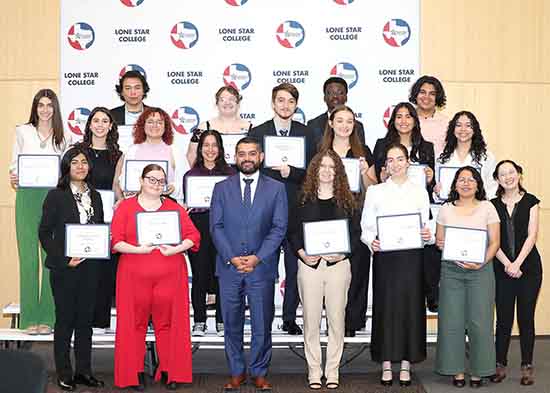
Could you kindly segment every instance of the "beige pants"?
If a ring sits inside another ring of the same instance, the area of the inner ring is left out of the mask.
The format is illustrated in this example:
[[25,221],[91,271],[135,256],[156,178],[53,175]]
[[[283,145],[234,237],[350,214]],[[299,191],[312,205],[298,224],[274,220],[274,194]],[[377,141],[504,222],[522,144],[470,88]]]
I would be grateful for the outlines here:
[[322,260],[317,269],[310,268],[298,260],[298,272],[297,276],[299,293],[303,309],[304,335],[304,350],[308,366],[308,378],[310,383],[319,382],[322,376],[321,362],[320,327],[323,305],[323,297],[328,320],[329,333],[325,369],[325,376],[328,382],[338,382],[339,376],[339,366],[343,351],[345,328],[345,310],[347,302],[347,294],[351,279],[350,261],[347,259],[329,267]]

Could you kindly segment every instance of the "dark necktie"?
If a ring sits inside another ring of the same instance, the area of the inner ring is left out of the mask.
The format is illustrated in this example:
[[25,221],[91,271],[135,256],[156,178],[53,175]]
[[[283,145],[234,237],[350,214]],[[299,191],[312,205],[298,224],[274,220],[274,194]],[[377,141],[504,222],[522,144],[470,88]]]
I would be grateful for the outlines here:
[[243,179],[245,183],[244,196],[243,201],[246,209],[250,209],[252,204],[251,191],[251,183],[252,183],[254,179]]
[[289,130],[285,129],[282,129],[279,131],[281,136],[285,137],[288,136]]

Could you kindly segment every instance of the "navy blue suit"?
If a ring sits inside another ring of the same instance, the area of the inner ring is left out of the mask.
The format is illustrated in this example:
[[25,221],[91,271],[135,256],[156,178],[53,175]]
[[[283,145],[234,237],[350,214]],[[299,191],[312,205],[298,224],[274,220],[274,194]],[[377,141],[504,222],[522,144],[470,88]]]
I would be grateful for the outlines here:
[[[245,317],[245,295],[250,308],[252,335],[248,374],[253,377],[266,376],[272,350],[271,331],[274,314],[274,286],[278,273],[279,248],[286,234],[288,221],[288,208],[285,188],[283,184],[260,173],[251,208],[247,209],[243,202],[239,173],[217,184],[213,192],[210,210],[210,232],[218,253],[216,263],[216,274],[219,280],[222,312],[225,330],[224,335],[226,356],[232,377],[245,374],[246,370],[243,345],[243,333]],[[240,273],[230,261],[234,256],[256,255],[260,261],[251,273]]]

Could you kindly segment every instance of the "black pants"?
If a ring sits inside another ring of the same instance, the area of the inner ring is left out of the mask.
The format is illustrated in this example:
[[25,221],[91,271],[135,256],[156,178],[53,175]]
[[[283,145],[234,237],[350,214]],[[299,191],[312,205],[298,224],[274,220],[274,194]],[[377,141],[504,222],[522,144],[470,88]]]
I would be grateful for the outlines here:
[[75,336],[74,349],[76,364],[75,373],[80,374],[91,374],[91,368],[92,324],[94,312],[98,277],[98,264],[105,262],[94,260],[85,260],[78,267],[54,270],[50,274],[50,281],[55,304],[54,349],[54,354],[57,376],[65,380],[72,380],[73,374],[70,357],[70,344],[73,331]]
[[368,292],[370,268],[370,251],[366,245],[361,243],[357,254],[351,259],[351,281],[348,293],[348,299],[346,308],[345,329],[354,331],[362,329],[366,323],[366,313],[368,305]]
[[437,303],[439,298],[439,285],[441,270],[441,251],[434,245],[428,245],[424,247],[423,261],[424,289],[426,298],[429,303]]
[[297,283],[298,259],[294,253],[287,238],[285,238],[281,246],[284,251],[285,280],[282,315],[284,322],[293,322],[296,318],[296,312],[299,302],[299,296]]
[[496,358],[497,362],[506,365],[509,346],[514,318],[514,310],[517,304],[518,323],[520,334],[521,360],[521,365],[532,364],[534,343],[535,339],[535,328],[534,317],[537,298],[541,287],[542,279],[542,275],[525,275],[517,279],[506,277],[496,274],[496,312],[497,316],[496,325]]
[[111,312],[115,291],[115,283],[116,271],[119,254],[111,254],[111,260],[98,263],[98,285],[96,293],[96,298],[93,322],[93,327],[103,328],[107,328],[110,326]]
[[217,278],[214,273],[215,273],[216,258],[217,252],[211,238],[209,230],[209,212],[203,212],[201,213],[192,213],[190,216],[193,222],[200,233],[201,237],[200,249],[196,252],[188,252],[192,271],[192,280],[191,297],[195,323],[200,322],[206,322],[207,317],[206,312],[206,295],[214,282],[214,292],[216,295],[216,322],[222,323],[221,302],[219,296],[219,288]]

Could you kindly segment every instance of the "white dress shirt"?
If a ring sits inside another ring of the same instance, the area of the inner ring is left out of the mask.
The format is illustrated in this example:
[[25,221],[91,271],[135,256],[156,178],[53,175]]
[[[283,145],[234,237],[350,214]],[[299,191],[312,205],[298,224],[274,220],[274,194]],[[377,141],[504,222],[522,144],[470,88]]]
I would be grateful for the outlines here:
[[[397,184],[390,177],[386,182],[371,186],[367,190],[365,198],[361,221],[361,240],[371,248],[372,242],[377,236],[377,216],[401,214],[420,213],[421,215],[422,226],[427,225],[429,220],[429,212],[430,206],[429,197],[425,187],[420,186],[407,179],[403,184]],[[431,240],[425,243],[432,244],[434,241],[434,235],[432,232]]]
[[241,196],[244,201],[244,191],[246,183],[245,184],[244,179],[253,179],[253,181],[251,184],[251,202],[253,203],[256,190],[259,178],[260,172],[258,169],[254,174],[250,175],[245,175],[241,172],[239,172],[241,195]]

